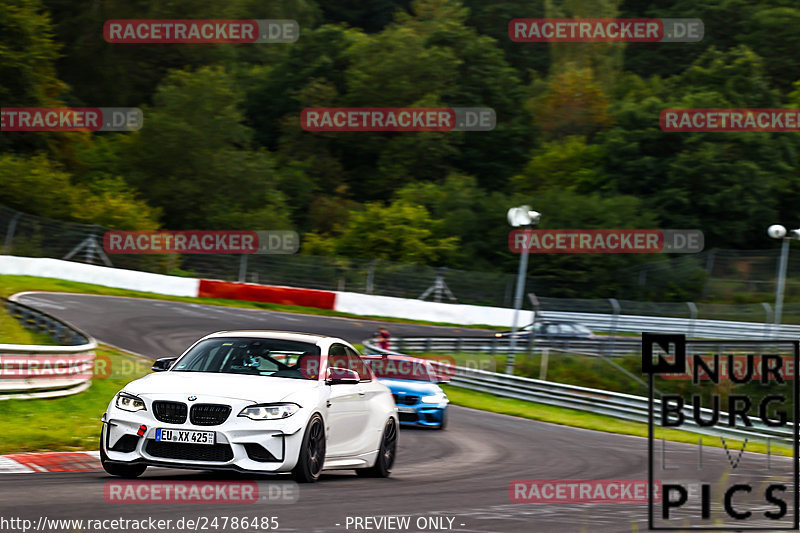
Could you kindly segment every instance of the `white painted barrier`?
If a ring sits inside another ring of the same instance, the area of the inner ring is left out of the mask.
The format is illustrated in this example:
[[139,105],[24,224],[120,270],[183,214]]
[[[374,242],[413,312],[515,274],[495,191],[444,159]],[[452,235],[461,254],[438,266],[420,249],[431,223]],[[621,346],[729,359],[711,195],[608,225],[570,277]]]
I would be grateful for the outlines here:
[[[513,319],[514,309],[476,306],[472,305],[441,303],[347,292],[337,292],[334,310],[353,314],[410,319],[468,325],[488,325],[506,327],[510,327]],[[533,322],[533,311],[520,311],[518,322],[521,325]]]
[[[10,256],[0,256],[0,274],[35,276],[81,282],[110,287],[176,296],[198,297],[201,280],[106,267],[47,258],[33,258]],[[469,325],[486,325],[511,327],[513,309],[432,302],[347,292],[336,292],[334,310],[362,316],[379,316]],[[521,311],[518,324],[526,324],[533,321],[533,311]]]
[[167,295],[193,297],[198,296],[199,280],[195,279],[113,268],[48,258],[31,258],[2,255],[0,259],[0,274],[11,275],[21,275],[50,278],[87,283],[109,287]]
[[12,295],[6,303],[12,315],[20,319],[24,325],[48,334],[60,342],[77,342],[77,344],[53,346],[49,345],[26,345],[0,344],[0,400],[17,399],[50,398],[76,394],[89,388],[92,380],[97,340],[70,325],[47,314],[17,302],[17,295]]

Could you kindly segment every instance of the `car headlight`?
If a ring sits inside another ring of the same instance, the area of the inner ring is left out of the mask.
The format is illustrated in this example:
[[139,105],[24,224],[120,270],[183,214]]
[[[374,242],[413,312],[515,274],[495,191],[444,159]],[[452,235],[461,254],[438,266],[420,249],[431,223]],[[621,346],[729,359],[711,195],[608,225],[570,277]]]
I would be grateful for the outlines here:
[[267,404],[255,405],[244,408],[238,415],[255,420],[271,420],[287,418],[293,415],[300,409],[299,405],[292,403],[277,403],[273,404]]
[[440,392],[433,395],[423,396],[421,399],[423,403],[442,403],[447,401],[447,397],[444,392]]
[[116,407],[123,410],[133,412],[141,411],[146,409],[144,401],[139,397],[123,392],[119,392],[116,398]]

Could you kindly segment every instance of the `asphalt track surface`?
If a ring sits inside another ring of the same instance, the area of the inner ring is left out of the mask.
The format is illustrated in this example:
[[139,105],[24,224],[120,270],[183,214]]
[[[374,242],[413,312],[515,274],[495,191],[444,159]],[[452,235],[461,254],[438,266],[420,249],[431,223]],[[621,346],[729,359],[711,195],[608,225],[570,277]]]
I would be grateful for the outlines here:
[[494,332],[466,328],[430,326],[302,314],[146,299],[58,293],[35,293],[22,295],[19,301],[67,321],[102,341],[136,353],[152,357],[177,356],[203,335],[223,330],[252,329],[306,332],[338,337],[353,343],[360,343],[371,336],[383,324],[392,334],[403,336],[489,336]]
[[[445,431],[401,430],[398,458],[390,479],[361,479],[349,472],[327,474],[316,484],[298,486],[299,500],[291,505],[262,502],[247,505],[145,504],[108,504],[104,498],[104,486],[117,481],[101,472],[0,474],[0,516],[27,518],[37,523],[40,517],[91,519],[162,519],[232,517],[277,517],[281,532],[399,531],[348,527],[348,517],[411,516],[411,527],[400,531],[440,531],[444,529],[415,527],[419,518],[453,517],[451,532],[612,532],[647,531],[647,505],[640,503],[513,503],[509,497],[509,483],[519,479],[647,479],[647,440],[548,424],[452,406],[449,428]],[[156,301],[90,296],[43,294],[22,297],[22,301],[74,323],[102,341],[153,357],[176,354],[201,335],[220,329],[263,327],[335,334],[356,342],[370,335],[377,325],[373,322],[293,315]],[[700,471],[697,446],[667,443],[664,479],[716,481],[732,471],[724,450],[705,448]],[[262,477],[151,468],[140,479],[146,481],[207,481],[232,480],[293,484],[282,477]],[[768,471],[766,457],[745,452],[736,472],[758,482],[784,475],[789,461],[774,456]],[[395,332],[427,334],[430,330],[417,326],[390,324]],[[659,467],[661,445],[657,444]]]

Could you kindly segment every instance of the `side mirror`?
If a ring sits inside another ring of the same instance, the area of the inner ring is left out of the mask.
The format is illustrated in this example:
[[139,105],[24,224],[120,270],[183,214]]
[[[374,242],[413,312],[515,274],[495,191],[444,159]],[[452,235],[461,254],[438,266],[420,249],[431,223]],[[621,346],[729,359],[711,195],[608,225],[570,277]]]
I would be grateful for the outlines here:
[[177,357],[173,357],[169,358],[161,358],[156,360],[150,369],[155,372],[159,372],[168,370],[177,359]]
[[326,382],[331,385],[336,384],[357,384],[360,380],[358,373],[353,370],[344,368],[332,367],[327,369]]

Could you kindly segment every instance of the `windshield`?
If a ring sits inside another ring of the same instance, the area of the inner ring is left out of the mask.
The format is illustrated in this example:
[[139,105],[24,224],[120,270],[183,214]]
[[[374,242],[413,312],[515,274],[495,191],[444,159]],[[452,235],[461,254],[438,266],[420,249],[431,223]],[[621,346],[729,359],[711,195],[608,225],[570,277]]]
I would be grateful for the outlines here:
[[435,380],[434,373],[427,362],[421,360],[417,361],[402,359],[383,358],[383,359],[370,361],[370,365],[376,376],[380,379],[401,379],[434,382]]
[[314,344],[295,341],[258,338],[216,338],[201,341],[179,360],[170,371],[183,372],[203,372],[254,375],[315,380],[319,377],[320,348]]

